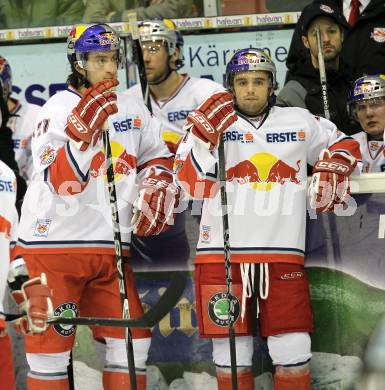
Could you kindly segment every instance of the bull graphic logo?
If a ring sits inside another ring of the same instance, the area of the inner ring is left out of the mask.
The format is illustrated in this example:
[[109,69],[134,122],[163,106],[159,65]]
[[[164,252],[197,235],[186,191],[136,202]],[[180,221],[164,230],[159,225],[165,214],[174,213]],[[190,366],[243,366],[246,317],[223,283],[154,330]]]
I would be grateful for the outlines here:
[[299,185],[301,184],[301,180],[297,177],[300,171],[300,166],[301,160],[296,160],[296,166],[291,165],[269,153],[258,153],[245,160],[240,162],[226,171],[226,177],[228,181],[235,181],[241,184],[251,183],[253,189],[264,191],[269,191],[277,184],[283,185],[286,183],[293,183]]
[[[136,170],[136,157],[133,155],[127,153],[123,145],[115,141],[111,141],[111,148],[112,160],[114,171],[115,180],[118,181],[123,177],[128,176]],[[105,159],[104,148],[96,154],[93,159],[91,163],[90,174],[94,179],[101,175],[106,176],[106,166]]]

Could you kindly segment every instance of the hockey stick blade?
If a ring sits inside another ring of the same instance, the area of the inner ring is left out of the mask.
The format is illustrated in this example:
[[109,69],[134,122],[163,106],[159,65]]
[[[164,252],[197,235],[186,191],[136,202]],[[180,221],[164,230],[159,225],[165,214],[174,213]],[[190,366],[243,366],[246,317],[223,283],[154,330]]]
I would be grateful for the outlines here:
[[105,326],[135,328],[151,328],[160,322],[172,309],[176,305],[184,290],[186,283],[186,277],[179,273],[174,275],[169,286],[156,304],[142,316],[137,318],[129,319],[106,318],[88,317],[76,317],[72,318],[60,317],[54,317],[48,320],[47,323],[52,324],[82,325]]

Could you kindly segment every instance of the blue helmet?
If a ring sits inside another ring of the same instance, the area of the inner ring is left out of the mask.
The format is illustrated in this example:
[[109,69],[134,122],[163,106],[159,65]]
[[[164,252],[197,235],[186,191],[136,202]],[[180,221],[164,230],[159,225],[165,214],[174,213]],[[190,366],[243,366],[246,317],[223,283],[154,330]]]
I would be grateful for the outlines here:
[[385,75],[378,74],[376,75],[368,75],[358,78],[354,83],[353,87],[349,90],[348,97],[348,106],[350,114],[356,117],[355,107],[356,103],[368,100],[385,97]]
[[99,52],[117,50],[118,52],[118,65],[123,67],[123,53],[119,36],[113,28],[106,24],[101,23],[99,24],[92,24],[88,25],[82,24],[74,26],[67,39],[67,57],[70,63],[76,60],[81,68],[85,68],[87,59],[85,54],[91,52]]
[[228,63],[226,67],[226,73],[225,86],[227,89],[231,89],[233,82],[234,74],[238,72],[251,71],[266,71],[271,74],[272,82],[272,86],[275,90],[276,86],[276,69],[275,65],[268,54],[262,50],[253,48],[239,50],[235,53]]
[[4,57],[0,56],[0,82],[2,89],[3,97],[6,101],[11,94],[12,92],[12,73],[11,68],[8,62]]
[[162,20],[158,20],[139,22],[138,26],[139,30],[140,38],[141,42],[152,41],[162,41],[163,43],[167,43],[167,49],[170,56],[174,54],[176,48],[180,49],[178,60],[177,58],[176,65],[177,69],[181,68],[184,64],[183,59],[183,49],[184,41],[181,32],[177,30],[175,23],[169,19],[164,19]]

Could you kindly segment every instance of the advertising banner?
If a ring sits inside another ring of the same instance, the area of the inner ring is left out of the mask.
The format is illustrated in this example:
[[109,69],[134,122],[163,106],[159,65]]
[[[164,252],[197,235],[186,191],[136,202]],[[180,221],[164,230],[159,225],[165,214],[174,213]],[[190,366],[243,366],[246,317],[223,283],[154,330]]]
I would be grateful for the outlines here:
[[[247,47],[264,48],[270,53],[277,66],[278,82],[282,86],[284,81],[286,70],[285,62],[293,30],[287,29],[278,29],[280,30],[253,31],[229,33],[185,35],[184,56],[185,66],[180,70],[196,77],[208,77],[222,84],[226,64],[235,50]],[[43,105],[46,100],[58,91],[65,88],[65,82],[70,71],[70,67],[66,54],[66,43],[25,44],[2,46],[0,50],[0,54],[7,59],[11,66],[13,75],[13,89],[15,96],[32,104]],[[126,89],[126,79],[125,70],[119,71],[120,90]],[[136,81],[130,80],[130,85]]]

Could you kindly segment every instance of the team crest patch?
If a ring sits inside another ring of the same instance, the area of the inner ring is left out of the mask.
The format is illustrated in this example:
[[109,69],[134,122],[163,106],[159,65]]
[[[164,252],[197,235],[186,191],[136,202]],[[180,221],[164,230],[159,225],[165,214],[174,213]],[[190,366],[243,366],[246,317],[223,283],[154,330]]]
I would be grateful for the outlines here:
[[385,41],[385,28],[381,27],[375,27],[372,32],[370,38],[371,38],[376,42],[380,43],[384,43]]
[[211,239],[211,228],[210,226],[202,225],[201,240],[201,241],[206,243],[210,243]]
[[[73,318],[77,316],[78,312],[78,307],[76,303],[70,302],[66,302],[56,307],[54,311],[54,315],[57,316],[69,318]],[[54,324],[53,327],[56,332],[60,335],[66,337],[72,336],[76,329],[76,325]]]
[[[224,292],[219,292],[210,297],[208,304],[208,310],[209,318],[217,325],[221,327],[229,327],[229,318],[228,314],[229,304],[227,298],[227,294]],[[236,322],[239,316],[240,312],[240,303],[237,297],[234,297],[233,304],[234,302],[234,322]]]
[[48,235],[51,219],[37,219],[35,227],[34,234],[33,235],[37,237],[47,237]]
[[47,145],[46,145],[41,153],[40,152],[39,158],[41,165],[50,165],[54,160],[56,156],[56,149],[53,145],[49,144]]
[[375,152],[379,149],[380,145],[378,141],[370,141],[369,144],[369,149],[374,152]]

